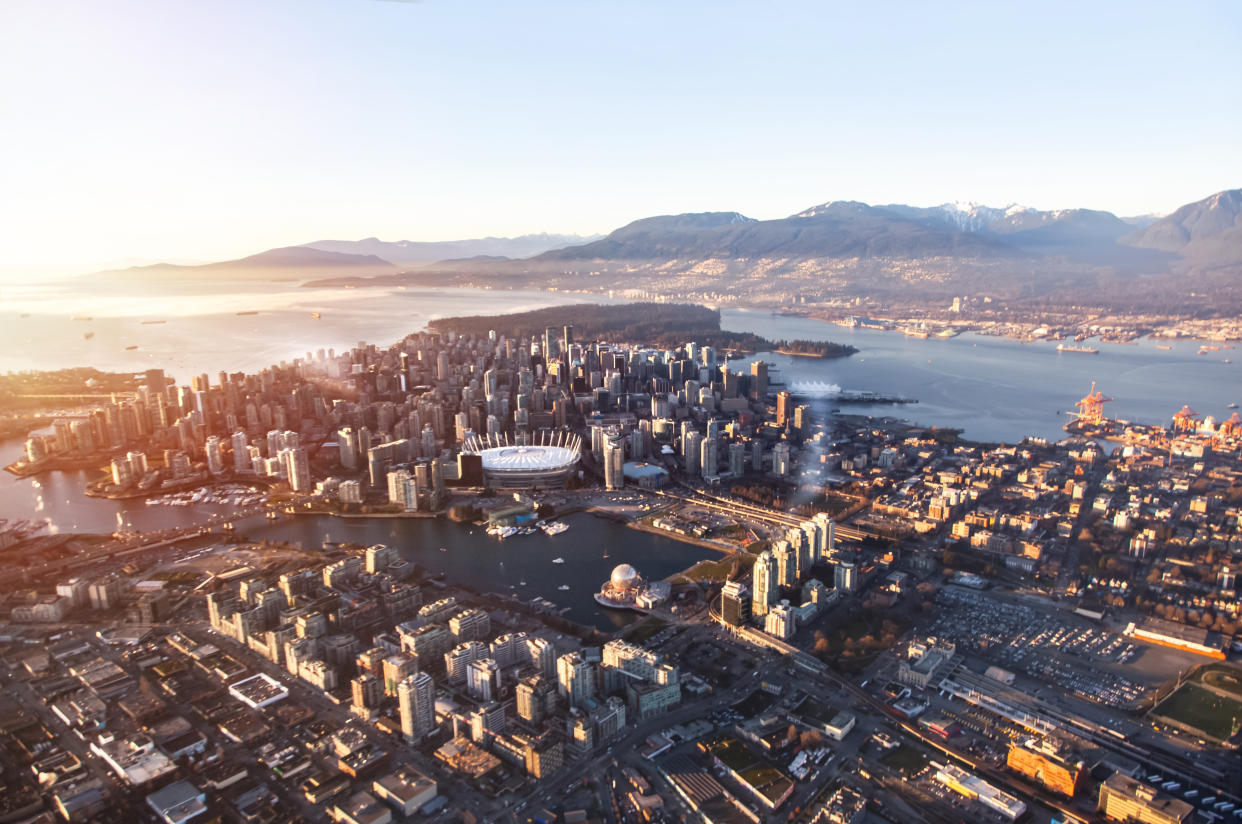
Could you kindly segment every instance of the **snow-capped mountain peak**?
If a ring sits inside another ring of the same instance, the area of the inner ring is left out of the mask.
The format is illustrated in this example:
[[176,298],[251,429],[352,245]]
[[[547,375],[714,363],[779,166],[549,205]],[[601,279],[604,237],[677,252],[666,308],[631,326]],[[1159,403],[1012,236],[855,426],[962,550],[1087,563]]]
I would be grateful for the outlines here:
[[946,221],[961,231],[974,232],[985,230],[998,221],[1031,211],[1028,207],[1017,204],[1012,204],[999,208],[973,202],[956,201],[942,204],[938,208]]

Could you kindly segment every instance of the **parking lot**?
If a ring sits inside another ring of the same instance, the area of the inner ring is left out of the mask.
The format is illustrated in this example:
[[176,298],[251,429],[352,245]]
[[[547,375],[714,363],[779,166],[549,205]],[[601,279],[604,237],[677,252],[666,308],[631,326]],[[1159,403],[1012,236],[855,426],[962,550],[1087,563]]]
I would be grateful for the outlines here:
[[999,601],[983,594],[947,587],[936,596],[942,611],[928,633],[954,642],[960,651],[972,653],[994,664],[1058,687],[1061,691],[1104,706],[1119,708],[1133,707],[1149,691],[1147,687],[1102,665],[1126,665],[1144,651],[1123,637],[1104,628],[1088,626],[1070,617],[1051,614],[1020,603]]

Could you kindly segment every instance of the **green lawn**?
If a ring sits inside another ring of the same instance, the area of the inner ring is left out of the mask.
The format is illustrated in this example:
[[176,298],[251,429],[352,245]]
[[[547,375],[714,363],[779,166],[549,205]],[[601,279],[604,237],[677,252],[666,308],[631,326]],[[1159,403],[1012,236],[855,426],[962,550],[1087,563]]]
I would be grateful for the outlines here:
[[627,633],[627,640],[633,643],[640,643],[652,637],[667,626],[667,622],[660,618],[653,616],[649,616]]
[[1204,683],[1237,696],[1242,700],[1242,673],[1237,668],[1225,665],[1211,665],[1200,672],[1196,679]]
[[721,561],[701,561],[684,573],[685,577],[692,581],[713,580],[722,580],[728,575],[732,567],[731,560]]
[[1238,725],[1242,724],[1242,702],[1222,697],[1194,683],[1186,683],[1155,709],[1154,715],[1163,716],[1201,731],[1210,737],[1219,741],[1228,739]]

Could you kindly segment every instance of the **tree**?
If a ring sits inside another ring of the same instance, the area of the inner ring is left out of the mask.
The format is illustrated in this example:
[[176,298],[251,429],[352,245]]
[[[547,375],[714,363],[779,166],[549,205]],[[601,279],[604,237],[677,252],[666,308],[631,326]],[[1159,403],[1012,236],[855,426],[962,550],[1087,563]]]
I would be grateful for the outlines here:
[[814,749],[822,746],[824,742],[824,738],[823,734],[816,730],[807,730],[802,733],[800,737],[800,743],[803,749]]

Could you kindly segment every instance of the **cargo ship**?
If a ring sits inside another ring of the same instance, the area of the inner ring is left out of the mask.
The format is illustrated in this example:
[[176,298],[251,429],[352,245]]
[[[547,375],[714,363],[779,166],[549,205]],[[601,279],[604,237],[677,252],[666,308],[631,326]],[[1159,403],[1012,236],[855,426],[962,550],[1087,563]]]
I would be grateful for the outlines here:
[[1088,347],[1067,346],[1063,344],[1058,344],[1056,348],[1058,352],[1085,354],[1099,354],[1100,349]]

